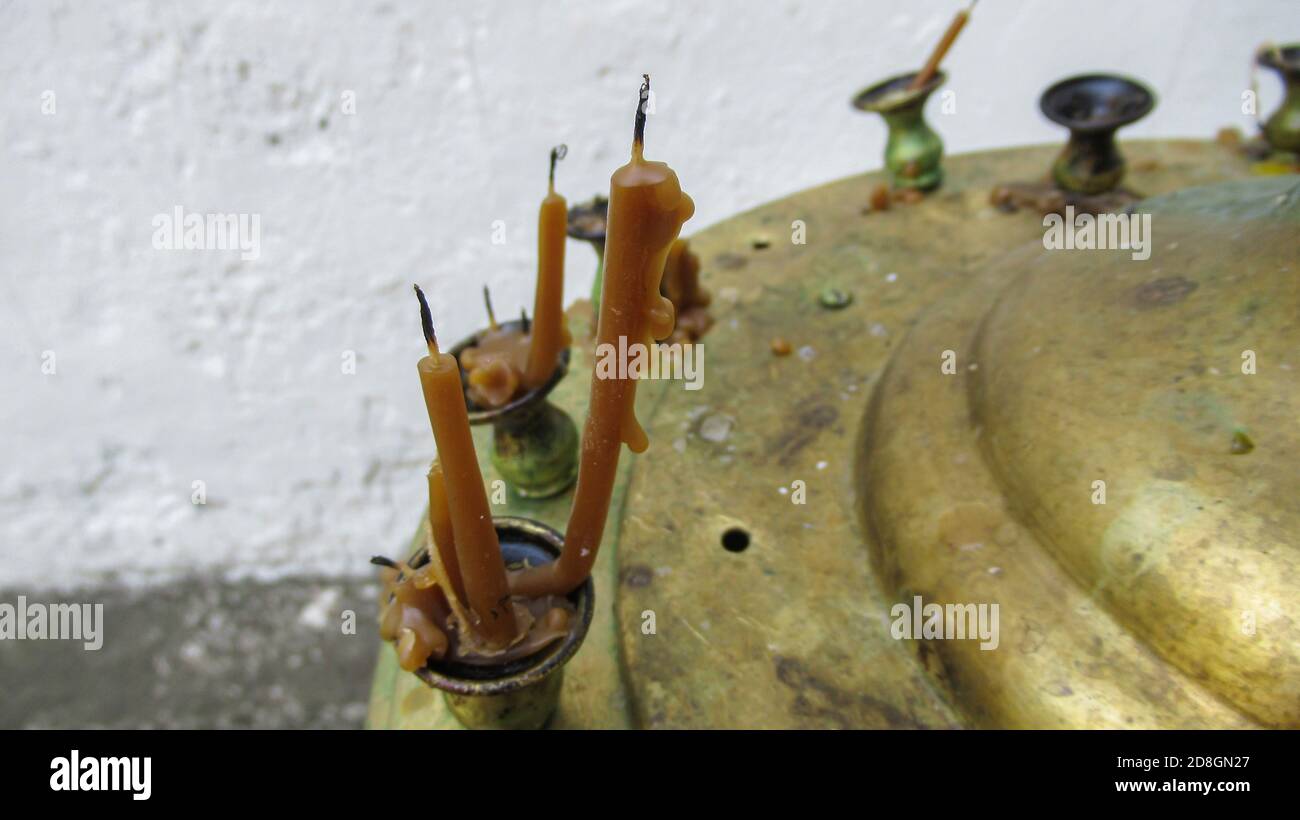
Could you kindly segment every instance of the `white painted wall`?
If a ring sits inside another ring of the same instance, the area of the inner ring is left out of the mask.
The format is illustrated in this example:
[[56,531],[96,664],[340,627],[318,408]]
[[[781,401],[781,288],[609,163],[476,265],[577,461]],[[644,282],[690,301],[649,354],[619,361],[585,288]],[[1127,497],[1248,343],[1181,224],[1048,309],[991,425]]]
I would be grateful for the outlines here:
[[[647,153],[671,162],[699,206],[689,232],[784,194],[878,165],[885,135],[880,121],[849,110],[855,89],[920,62],[959,4],[955,2],[629,2],[230,2],[8,2],[0,11],[0,585],[32,589],[107,581],[154,583],[188,572],[273,576],[295,571],[358,573],[371,552],[392,552],[408,535],[424,497],[423,469],[433,450],[413,365],[421,352],[410,282],[425,283],[445,339],[460,338],[480,324],[479,285],[489,283],[503,315],[531,302],[535,219],[549,146],[564,140],[572,149],[558,180],[572,202],[600,190],[626,155],[639,72],[650,71],[658,93]],[[1036,111],[1037,95],[1050,81],[1086,69],[1124,70],[1157,88],[1160,104],[1130,135],[1210,137],[1221,125],[1248,123],[1238,110],[1252,49],[1264,39],[1300,39],[1300,5],[1293,0],[1093,2],[984,0],[948,62],[959,111],[935,119],[951,152],[1061,139]],[[152,218],[178,205],[192,211],[261,214],[261,258],[245,263],[235,252],[154,250]],[[586,293],[595,257],[571,243],[568,293]],[[190,503],[192,481],[206,481],[210,503],[199,509]],[[490,244],[491,222],[507,222],[507,244]],[[357,374],[341,374],[341,355],[356,351]],[[356,114],[340,113],[341,94],[355,91]],[[57,373],[42,374],[42,352],[55,351]],[[1269,107],[1279,96],[1271,75],[1262,84]],[[55,114],[42,114],[45,91],[54,91]]]

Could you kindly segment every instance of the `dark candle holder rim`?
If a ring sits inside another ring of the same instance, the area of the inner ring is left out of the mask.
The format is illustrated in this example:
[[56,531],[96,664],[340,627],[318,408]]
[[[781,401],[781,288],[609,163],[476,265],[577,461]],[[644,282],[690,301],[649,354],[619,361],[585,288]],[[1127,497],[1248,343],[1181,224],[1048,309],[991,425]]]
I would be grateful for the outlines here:
[[[861,90],[852,98],[851,105],[857,110],[880,114],[892,112],[908,106],[930,94],[947,80],[947,73],[939,69],[928,83],[920,88],[909,92],[905,87],[921,72],[911,71],[889,77]],[[891,92],[897,90],[904,92],[884,106],[879,102]]]
[[[1157,102],[1156,94],[1147,84],[1126,75],[1103,72],[1091,72],[1071,76],[1055,82],[1042,93],[1039,102],[1040,110],[1047,119],[1066,128],[1074,133],[1091,133],[1111,131],[1140,120],[1153,110]],[[1068,116],[1061,111],[1060,99],[1064,93],[1075,89],[1093,91],[1091,87],[1103,83],[1114,86],[1122,86],[1139,93],[1145,97],[1140,106],[1129,113],[1083,119]]]
[[[1256,62],[1259,66],[1286,72],[1300,71],[1300,43],[1279,44],[1276,48],[1262,48],[1257,52]],[[1281,62],[1276,61],[1276,57],[1280,54],[1282,58]]]
[[[466,663],[453,660],[431,660],[413,673],[430,687],[460,695],[496,695],[510,693],[539,682],[565,665],[579,649],[589,629],[594,616],[595,593],[593,580],[589,577],[566,597],[576,608],[575,619],[565,637],[531,655],[500,665]],[[563,548],[563,537],[557,530],[534,520],[516,516],[494,516],[493,520],[507,567],[520,566],[525,558],[536,560],[539,556],[557,560]],[[421,548],[411,560],[412,569],[428,562],[427,548]],[[532,547],[531,551],[521,548],[520,540]]]
[[[569,209],[566,218],[567,235],[572,238],[588,242],[601,243],[605,241],[607,230],[608,198],[603,195],[597,194],[590,200],[576,204]],[[576,225],[576,217],[589,216],[601,216],[601,226],[599,230],[584,231]]]
[[[559,354],[556,366],[549,379],[541,386],[523,393],[504,405],[494,408],[480,407],[469,395],[467,374],[461,367],[461,376],[462,388],[465,398],[469,423],[473,425],[492,423],[526,406],[532,405],[544,399],[567,373],[571,358],[571,348],[565,347]],[[475,344],[490,328],[484,328],[454,345],[449,352],[456,357],[459,366],[460,354],[467,348]],[[521,318],[499,323],[499,327],[508,328],[522,328],[523,323]]]

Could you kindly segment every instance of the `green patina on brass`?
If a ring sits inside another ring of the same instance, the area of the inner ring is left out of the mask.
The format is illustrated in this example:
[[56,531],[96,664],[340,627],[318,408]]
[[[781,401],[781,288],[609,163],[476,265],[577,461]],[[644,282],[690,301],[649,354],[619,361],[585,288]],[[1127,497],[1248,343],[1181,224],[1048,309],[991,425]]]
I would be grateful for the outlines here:
[[1293,44],[1274,49],[1268,48],[1261,50],[1257,58],[1258,65],[1276,70],[1284,83],[1285,97],[1280,106],[1267,120],[1263,130],[1266,140],[1274,149],[1300,155],[1300,44]]
[[833,310],[837,310],[847,307],[852,301],[852,294],[842,289],[833,286],[829,286],[822,290],[819,296],[819,302],[823,308]]
[[859,92],[852,101],[856,109],[880,114],[886,122],[888,135],[884,156],[885,166],[890,172],[892,187],[930,190],[939,186],[943,177],[942,162],[943,142],[924,119],[924,106],[929,97],[947,78],[941,70],[922,88],[913,91],[906,88],[916,73],[910,73],[891,78]]
[[[549,402],[547,397],[566,375],[572,352],[564,350],[551,378],[542,386],[526,393],[499,408],[479,408],[466,393],[470,425],[490,424],[492,428],[491,460],[498,473],[515,492],[527,498],[547,498],[565,492],[575,481],[578,468],[578,438],[575,425],[570,416]],[[477,342],[477,335],[457,343],[450,352],[458,358],[463,350]],[[502,322],[502,328],[520,327],[521,321]]]
[[497,470],[514,490],[525,497],[545,498],[564,492],[576,480],[578,438],[575,424],[568,415],[541,397],[519,408],[517,412],[504,416],[495,423],[491,457]]
[[[1297,692],[1295,561],[1298,358],[1296,265],[1295,176],[1179,194],[1158,202],[1150,261],[1111,251],[1044,251],[1042,218],[1028,209],[1005,215],[988,203],[995,184],[1039,176],[1060,147],[1041,146],[950,157],[944,189],[918,204],[862,215],[881,172],[841,180],[762,206],[690,237],[715,301],[703,390],[665,381],[641,384],[637,411],[652,444],[642,455],[625,454],[594,578],[600,598],[588,639],[567,668],[554,727],[1051,727],[1296,725]],[[1247,159],[1205,141],[1126,142],[1132,186],[1153,195],[1250,177]],[[1000,647],[985,653],[968,641],[899,641],[890,636],[891,609],[911,592],[937,603],[1000,603]],[[442,699],[400,669],[385,645],[372,692],[370,726],[456,727]],[[571,372],[551,397],[575,418],[585,418],[592,356],[579,341]],[[539,502],[512,496],[500,511],[565,527],[572,492]],[[752,245],[753,236],[779,236],[796,218],[816,227],[805,244]],[[829,284],[852,291],[851,305],[828,311],[818,297]],[[768,342],[779,335],[803,354],[774,358]],[[1235,430],[1249,431],[1253,452],[1230,453]],[[1258,374],[1242,375],[1241,352],[1258,353]],[[945,349],[957,355],[957,376],[939,371]],[[1106,481],[1106,505],[1091,503],[1095,479]]]

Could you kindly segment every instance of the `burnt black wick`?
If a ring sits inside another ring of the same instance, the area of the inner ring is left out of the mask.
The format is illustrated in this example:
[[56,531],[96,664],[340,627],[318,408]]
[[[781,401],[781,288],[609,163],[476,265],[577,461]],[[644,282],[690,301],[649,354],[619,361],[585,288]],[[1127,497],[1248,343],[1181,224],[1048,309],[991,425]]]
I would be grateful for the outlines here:
[[643,82],[640,89],[634,129],[634,144],[643,144],[646,118],[646,109],[650,92],[650,74],[643,74]]
[[556,166],[559,161],[564,159],[567,155],[567,144],[562,144],[551,149],[550,158],[549,181],[553,188],[554,185]]
[[423,292],[417,284],[413,286],[420,305],[421,321],[424,336],[427,344],[432,346],[436,346],[436,339],[430,310]]
[[486,311],[491,328],[495,328],[498,326],[493,307],[488,286],[484,284],[483,289],[483,297]]

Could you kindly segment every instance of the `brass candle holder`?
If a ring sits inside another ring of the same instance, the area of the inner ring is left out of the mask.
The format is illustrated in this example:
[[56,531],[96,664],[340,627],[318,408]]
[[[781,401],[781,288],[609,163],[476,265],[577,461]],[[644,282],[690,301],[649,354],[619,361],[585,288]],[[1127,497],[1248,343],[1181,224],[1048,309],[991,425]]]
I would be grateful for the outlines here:
[[[578,469],[578,437],[575,424],[567,414],[547,400],[548,395],[566,374],[570,359],[570,350],[566,347],[560,354],[554,371],[545,384],[519,395],[501,407],[483,407],[476,403],[468,392],[468,379],[462,366],[461,374],[470,425],[491,424],[493,429],[491,460],[497,471],[520,496],[527,498],[548,498],[564,492],[575,482]],[[449,352],[459,360],[464,349],[477,345],[486,329],[456,344]],[[499,327],[525,329],[522,319],[501,323]]]
[[886,79],[859,92],[852,100],[853,108],[878,114],[884,118],[888,131],[884,160],[894,188],[913,188],[925,191],[937,188],[942,180],[943,142],[924,119],[924,106],[930,95],[946,81],[946,73],[938,71],[925,85],[915,90],[909,87],[918,72],[911,72]]
[[592,247],[597,256],[597,267],[591,292],[591,303],[598,314],[603,276],[604,253],[607,223],[608,201],[606,197],[597,195],[590,201],[578,204],[569,209],[567,235],[572,238],[586,242]]
[[1282,46],[1261,48],[1255,60],[1259,66],[1274,70],[1279,74],[1284,85],[1285,95],[1283,102],[1264,124],[1263,131],[1265,139],[1274,150],[1296,154],[1300,154],[1300,43]]
[[[594,583],[589,579],[566,597],[575,608],[569,632],[561,639],[531,656],[499,665],[470,664],[446,658],[439,660],[431,659],[415,673],[424,683],[443,692],[448,707],[461,723],[470,729],[541,729],[548,723],[558,707],[563,678],[563,667],[575,654],[585,638],[594,614]],[[493,519],[506,568],[547,563],[557,559],[563,547],[562,535],[550,527],[526,518],[502,516]],[[423,549],[412,565],[417,568],[429,559]]]
[[1142,118],[1154,108],[1156,97],[1150,89],[1138,81],[1122,76],[1098,73],[1069,77],[1049,87],[1040,97],[1040,108],[1048,119],[1067,128],[1070,133],[1068,142],[1052,166],[1052,176],[1057,185],[1064,190],[1085,194],[1100,194],[1117,188],[1125,175],[1125,161],[1117,146],[1115,136],[1118,129]]

